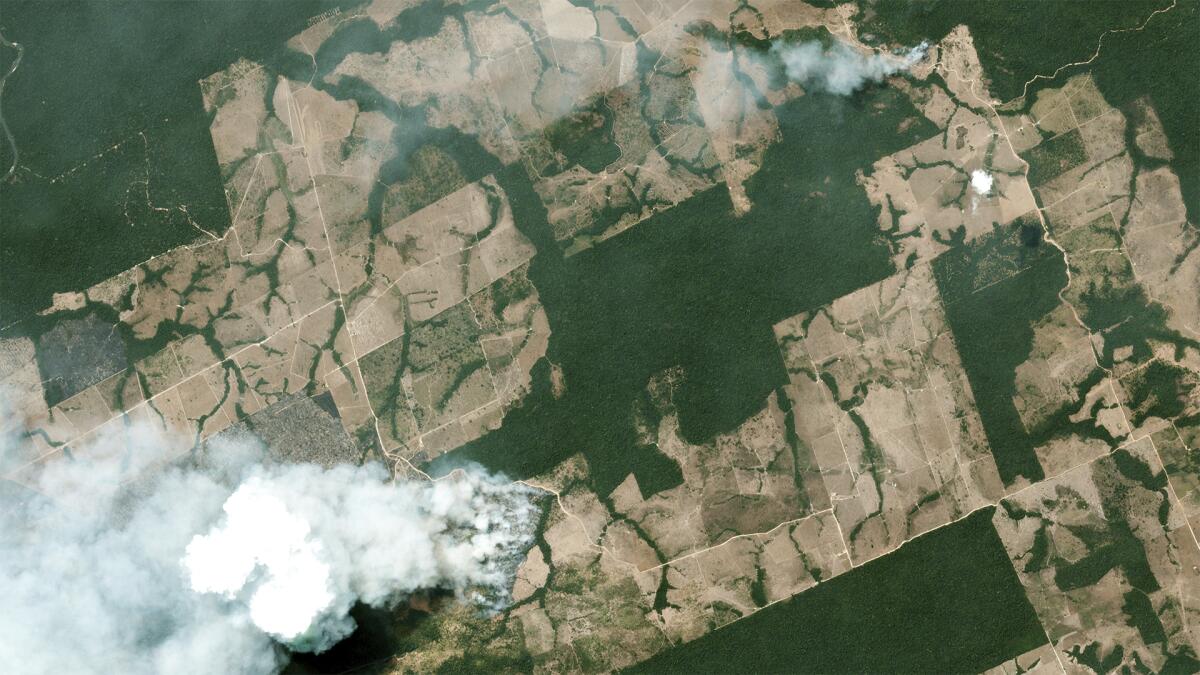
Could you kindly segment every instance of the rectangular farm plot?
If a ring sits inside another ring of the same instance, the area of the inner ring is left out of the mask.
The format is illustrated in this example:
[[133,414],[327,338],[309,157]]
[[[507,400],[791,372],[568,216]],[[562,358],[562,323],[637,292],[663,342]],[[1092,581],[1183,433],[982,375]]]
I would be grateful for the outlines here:
[[546,315],[526,274],[526,264],[535,251],[531,243],[516,229],[506,194],[491,177],[459,189],[391,225],[371,240],[355,245],[337,258],[338,267],[367,401],[378,420],[377,430],[385,452],[400,448],[405,458],[425,461],[476,438],[499,425],[503,412],[527,391],[531,366],[544,352],[549,331]]
[[953,521],[1003,496],[1003,486],[990,453],[957,352],[946,325],[939,296],[928,266],[920,266],[838,299],[829,306],[786,319],[774,327],[790,377],[786,390],[795,412],[795,433],[814,455],[855,565],[890,551],[914,536]]
[[529,388],[532,364],[545,353],[550,328],[534,288],[522,267],[436,315],[410,327],[409,331],[360,358],[358,363],[386,452],[399,448],[407,460],[428,461],[497,427],[505,411],[519,400]]

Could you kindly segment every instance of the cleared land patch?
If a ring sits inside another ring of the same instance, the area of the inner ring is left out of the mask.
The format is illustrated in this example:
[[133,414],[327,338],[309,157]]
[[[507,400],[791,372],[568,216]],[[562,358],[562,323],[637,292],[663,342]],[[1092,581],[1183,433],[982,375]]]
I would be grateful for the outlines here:
[[925,264],[840,298],[827,307],[794,316],[774,326],[789,374],[789,384],[784,390],[791,400],[798,445],[814,456],[853,561],[858,564],[887,552],[925,531],[941,526],[1000,498],[1004,488],[988,447],[965,374],[948,327],[932,272]]
[[908,543],[896,552],[723,629],[663,653],[627,671],[637,673],[678,672],[967,672],[984,670],[1045,643],[1045,635],[1018,582],[991,521],[991,507]]

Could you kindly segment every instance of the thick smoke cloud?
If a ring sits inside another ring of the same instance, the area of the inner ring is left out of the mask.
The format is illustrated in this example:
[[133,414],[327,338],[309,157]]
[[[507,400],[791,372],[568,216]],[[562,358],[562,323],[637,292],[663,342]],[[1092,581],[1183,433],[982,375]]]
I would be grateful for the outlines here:
[[[311,465],[268,465],[261,462],[261,449],[245,442],[210,444],[199,466],[160,466],[164,440],[157,430],[131,425],[119,433],[103,436],[48,464],[31,489],[4,480],[0,487],[0,661],[13,673],[273,673],[285,666],[287,651],[323,651],[355,629],[348,612],[356,602],[385,607],[418,589],[449,588],[486,611],[499,607],[507,595],[515,565],[530,544],[538,514],[531,489],[476,470],[460,471],[436,482],[390,482],[381,466],[323,468]],[[0,435],[6,453],[15,421],[9,416]]]
[[777,42],[772,45],[771,52],[782,61],[787,76],[802,85],[839,95],[850,95],[868,83],[880,82],[885,78],[910,68],[924,58],[928,46],[925,42],[901,55],[875,53],[867,55],[842,42],[835,42],[827,48],[816,40],[795,44]]
[[380,607],[397,595],[430,588],[450,588],[485,606],[498,608],[508,588],[508,564],[529,544],[537,514],[528,490],[478,473],[461,472],[438,482],[387,483],[383,468],[342,466],[327,470],[311,464],[269,469],[255,467],[224,504],[222,523],[189,541],[183,562],[193,589],[245,602],[254,625],[297,651],[323,651],[351,633],[355,625],[348,615],[356,600]]

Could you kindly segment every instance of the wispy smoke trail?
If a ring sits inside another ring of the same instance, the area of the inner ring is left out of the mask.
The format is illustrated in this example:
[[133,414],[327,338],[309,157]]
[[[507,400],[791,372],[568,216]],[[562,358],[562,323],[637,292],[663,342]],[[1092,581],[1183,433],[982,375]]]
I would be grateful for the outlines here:
[[908,69],[923,59],[929,44],[923,43],[899,55],[875,53],[866,55],[842,42],[836,42],[830,47],[826,48],[816,40],[795,44],[777,42],[772,45],[771,52],[783,62],[787,76],[800,84],[838,95],[849,95],[871,82],[879,82],[887,77]]
[[201,466],[150,469],[131,481],[136,469],[160,461],[164,440],[155,429],[133,426],[75,449],[74,460],[63,458],[49,464],[31,489],[0,483],[0,656],[5,673],[275,673],[287,663],[286,651],[323,651],[354,630],[349,611],[356,602],[385,607],[420,589],[449,588],[486,611],[500,607],[508,593],[514,568],[531,542],[538,514],[530,489],[475,470],[461,471],[436,482],[389,482],[381,466],[323,468],[312,465],[263,465],[261,449],[243,442],[211,445]]

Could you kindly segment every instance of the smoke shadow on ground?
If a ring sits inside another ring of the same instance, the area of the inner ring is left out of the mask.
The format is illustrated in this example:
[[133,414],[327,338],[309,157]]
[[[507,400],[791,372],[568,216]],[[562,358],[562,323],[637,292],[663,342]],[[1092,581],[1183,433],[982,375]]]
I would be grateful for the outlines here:
[[431,614],[411,608],[406,602],[391,610],[371,607],[358,602],[349,613],[358,625],[354,632],[327,651],[319,654],[303,653],[291,653],[291,662],[283,671],[283,675],[309,675],[335,673],[350,673],[365,675],[388,672],[391,659],[401,652],[404,645],[403,636],[416,629]]

